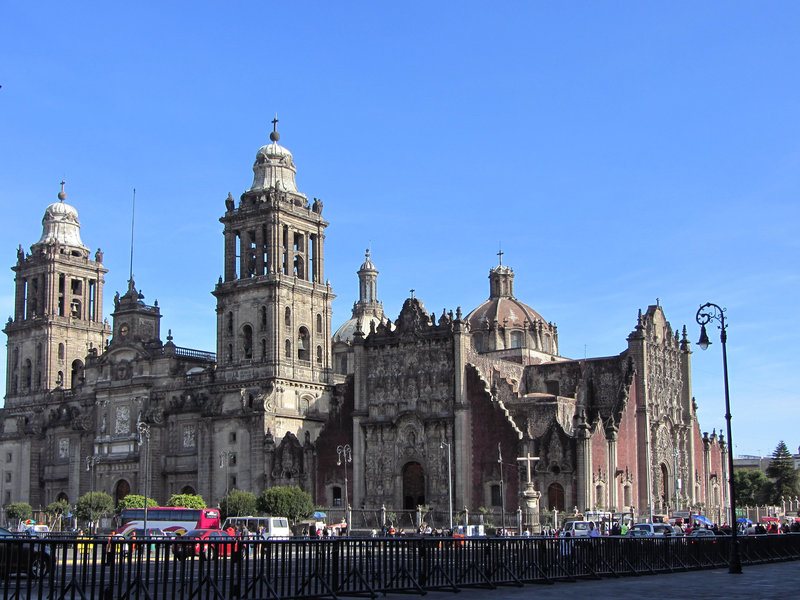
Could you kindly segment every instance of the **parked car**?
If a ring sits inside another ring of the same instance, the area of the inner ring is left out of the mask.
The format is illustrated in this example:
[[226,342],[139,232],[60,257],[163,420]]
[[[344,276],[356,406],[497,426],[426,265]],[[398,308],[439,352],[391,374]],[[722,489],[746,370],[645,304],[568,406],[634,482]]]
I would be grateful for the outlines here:
[[197,529],[188,532],[178,538],[172,547],[173,556],[181,560],[191,556],[198,556],[202,558],[213,558],[217,556],[233,556],[238,549],[238,541],[223,530]]
[[650,531],[643,529],[630,528],[627,533],[627,536],[632,537],[649,537],[652,535]]
[[564,537],[589,537],[589,530],[591,521],[569,521],[564,524]]
[[707,529],[696,529],[691,532],[690,537],[696,538],[697,537],[716,537],[715,533],[711,530]]
[[5,528],[0,527],[0,575],[7,577],[12,574],[26,574],[30,577],[43,578],[49,573],[53,565],[49,544],[28,534],[17,534]]
[[660,537],[677,535],[673,527],[668,524],[662,523],[642,523],[634,525],[631,529],[631,531],[636,530],[645,531],[645,536],[652,537]]

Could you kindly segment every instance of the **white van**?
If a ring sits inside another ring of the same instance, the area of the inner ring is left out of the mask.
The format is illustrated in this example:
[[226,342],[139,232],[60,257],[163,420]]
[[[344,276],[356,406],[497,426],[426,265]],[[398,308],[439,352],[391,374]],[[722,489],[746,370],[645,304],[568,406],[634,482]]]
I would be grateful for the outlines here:
[[576,521],[569,521],[564,524],[564,537],[588,537],[589,533],[590,523],[594,523],[592,521],[584,520],[580,520]]
[[288,539],[292,537],[293,533],[289,526],[288,519],[284,517],[276,517],[266,516],[260,517],[247,516],[243,517],[228,517],[223,526],[223,530],[232,527],[238,531],[240,526],[244,526],[248,531],[248,535],[252,538],[257,538],[260,527],[263,527],[262,535],[262,539]]

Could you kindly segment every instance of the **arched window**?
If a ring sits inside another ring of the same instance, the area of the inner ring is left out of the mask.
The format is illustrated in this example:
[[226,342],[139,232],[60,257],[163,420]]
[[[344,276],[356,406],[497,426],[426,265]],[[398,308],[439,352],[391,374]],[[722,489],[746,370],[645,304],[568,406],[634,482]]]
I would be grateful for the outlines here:
[[292,358],[292,354],[291,341],[287,339],[286,341],[285,339],[285,358],[290,359]]
[[604,496],[604,488],[602,484],[597,484],[595,490],[595,502],[596,506],[601,507],[605,507]]
[[318,333],[322,333],[323,329],[323,322],[321,314],[317,314],[316,317],[316,332]]
[[310,360],[309,339],[309,331],[304,327],[300,327],[298,334],[298,359],[307,361]]
[[243,336],[242,339],[242,343],[243,355],[245,359],[252,359],[252,329],[249,325],[245,325],[242,329]]
[[71,381],[71,387],[74,388],[83,383],[84,371],[84,367],[83,362],[77,359],[72,362]]
[[625,485],[623,489],[623,501],[625,506],[632,506],[632,487],[629,485]]
[[229,343],[228,348],[227,357],[228,363],[232,363],[233,361],[233,345]]
[[549,334],[545,334],[543,337],[543,349],[541,349],[545,352],[551,352],[551,342]]
[[291,311],[290,307],[287,306],[285,309],[285,325],[288,327],[292,326],[291,325]]
[[63,343],[59,343],[58,348],[58,360],[63,361],[65,357],[65,347]]
[[260,328],[262,331],[266,329],[267,323],[267,310],[265,306],[260,307]]
[[340,360],[340,368],[339,372],[342,374],[347,374],[348,364],[348,359],[347,354],[342,354]]
[[484,348],[484,342],[482,334],[472,334],[472,346],[476,352],[483,352]]
[[266,346],[267,344],[266,339],[262,339],[261,342],[261,360],[264,361],[266,360]]
[[305,277],[305,264],[304,260],[302,256],[296,256],[294,259],[294,274],[297,278],[304,279]]
[[316,360],[319,365],[321,365],[323,361],[322,360],[322,348],[321,346],[317,346],[316,353]]
[[227,315],[227,330],[229,334],[233,334],[233,314],[234,313],[230,312]]
[[502,497],[501,488],[499,484],[495,484],[490,487],[490,502],[492,506],[502,506]]
[[30,359],[25,359],[23,364],[22,375],[23,389],[30,389],[31,385],[32,369],[32,364]]
[[523,345],[523,333],[519,331],[512,331],[510,337],[510,348],[521,348]]

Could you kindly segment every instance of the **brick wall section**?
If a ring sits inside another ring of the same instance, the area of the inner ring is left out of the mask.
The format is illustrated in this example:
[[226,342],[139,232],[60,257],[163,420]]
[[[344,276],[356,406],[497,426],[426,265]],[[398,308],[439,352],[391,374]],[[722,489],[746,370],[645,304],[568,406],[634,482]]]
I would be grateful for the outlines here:
[[[634,477],[631,483],[631,500],[634,506],[642,506],[638,496],[638,477],[646,477],[646,471],[639,472],[639,450],[637,446],[637,426],[636,413],[638,402],[637,388],[638,389],[637,375],[634,375],[626,408],[623,412],[619,428],[617,451],[617,468],[624,473],[621,477],[625,477],[625,470]],[[617,477],[619,506],[623,506],[624,501],[623,486]]]
[[[506,511],[517,511],[519,488],[519,470],[516,465],[516,459],[520,454],[519,439],[515,429],[510,423],[505,412],[498,403],[492,401],[491,397],[475,369],[468,368],[466,373],[468,402],[471,410],[472,458],[472,477],[469,509],[474,510],[481,506],[489,507],[490,498],[486,498],[484,492],[484,482],[499,482],[498,443],[501,444],[503,463],[503,476],[505,489]],[[500,380],[498,386],[506,384]]]
[[[336,450],[339,445],[349,444],[353,446],[353,425],[352,416],[354,404],[353,377],[348,375],[346,383],[337,386],[333,397],[338,404],[338,410],[334,410],[333,403],[325,426],[315,443],[317,468],[316,491],[315,503],[326,507],[329,502],[326,496],[326,486],[331,483],[343,484],[344,478],[343,466],[337,465],[338,456]],[[351,469],[348,473],[348,494],[352,504],[353,492],[353,474]],[[348,470],[352,468],[352,464],[348,464]]]

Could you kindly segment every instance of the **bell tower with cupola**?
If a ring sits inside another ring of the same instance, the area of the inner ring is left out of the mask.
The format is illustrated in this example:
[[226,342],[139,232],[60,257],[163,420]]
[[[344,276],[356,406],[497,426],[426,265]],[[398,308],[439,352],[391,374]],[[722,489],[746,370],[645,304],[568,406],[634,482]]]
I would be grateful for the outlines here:
[[322,217],[322,202],[316,198],[311,203],[297,188],[295,180],[296,169],[291,152],[277,143],[280,138],[275,118],[270,136],[271,143],[258,149],[253,167],[254,179],[251,188],[242,194],[238,203],[228,194],[225,214],[220,220],[224,227],[224,273],[213,293],[217,299],[217,341],[218,375],[226,380],[237,381],[250,377],[261,380],[279,379],[294,385],[304,382],[326,385],[332,382],[331,355],[331,301],[335,297],[329,284],[324,277],[324,231],[328,224]]
[[111,329],[103,320],[103,286],[106,270],[102,265],[103,254],[98,248],[92,260],[89,248],[82,243],[77,210],[65,202],[66,196],[63,180],[57,201],[47,207],[42,221],[43,231],[40,240],[31,246],[29,254],[20,246],[17,252],[17,262],[12,268],[15,274],[15,294],[14,313],[3,330],[8,337],[6,408],[37,401],[37,397],[59,388],[74,388],[82,385],[85,357],[92,351],[102,351]]

